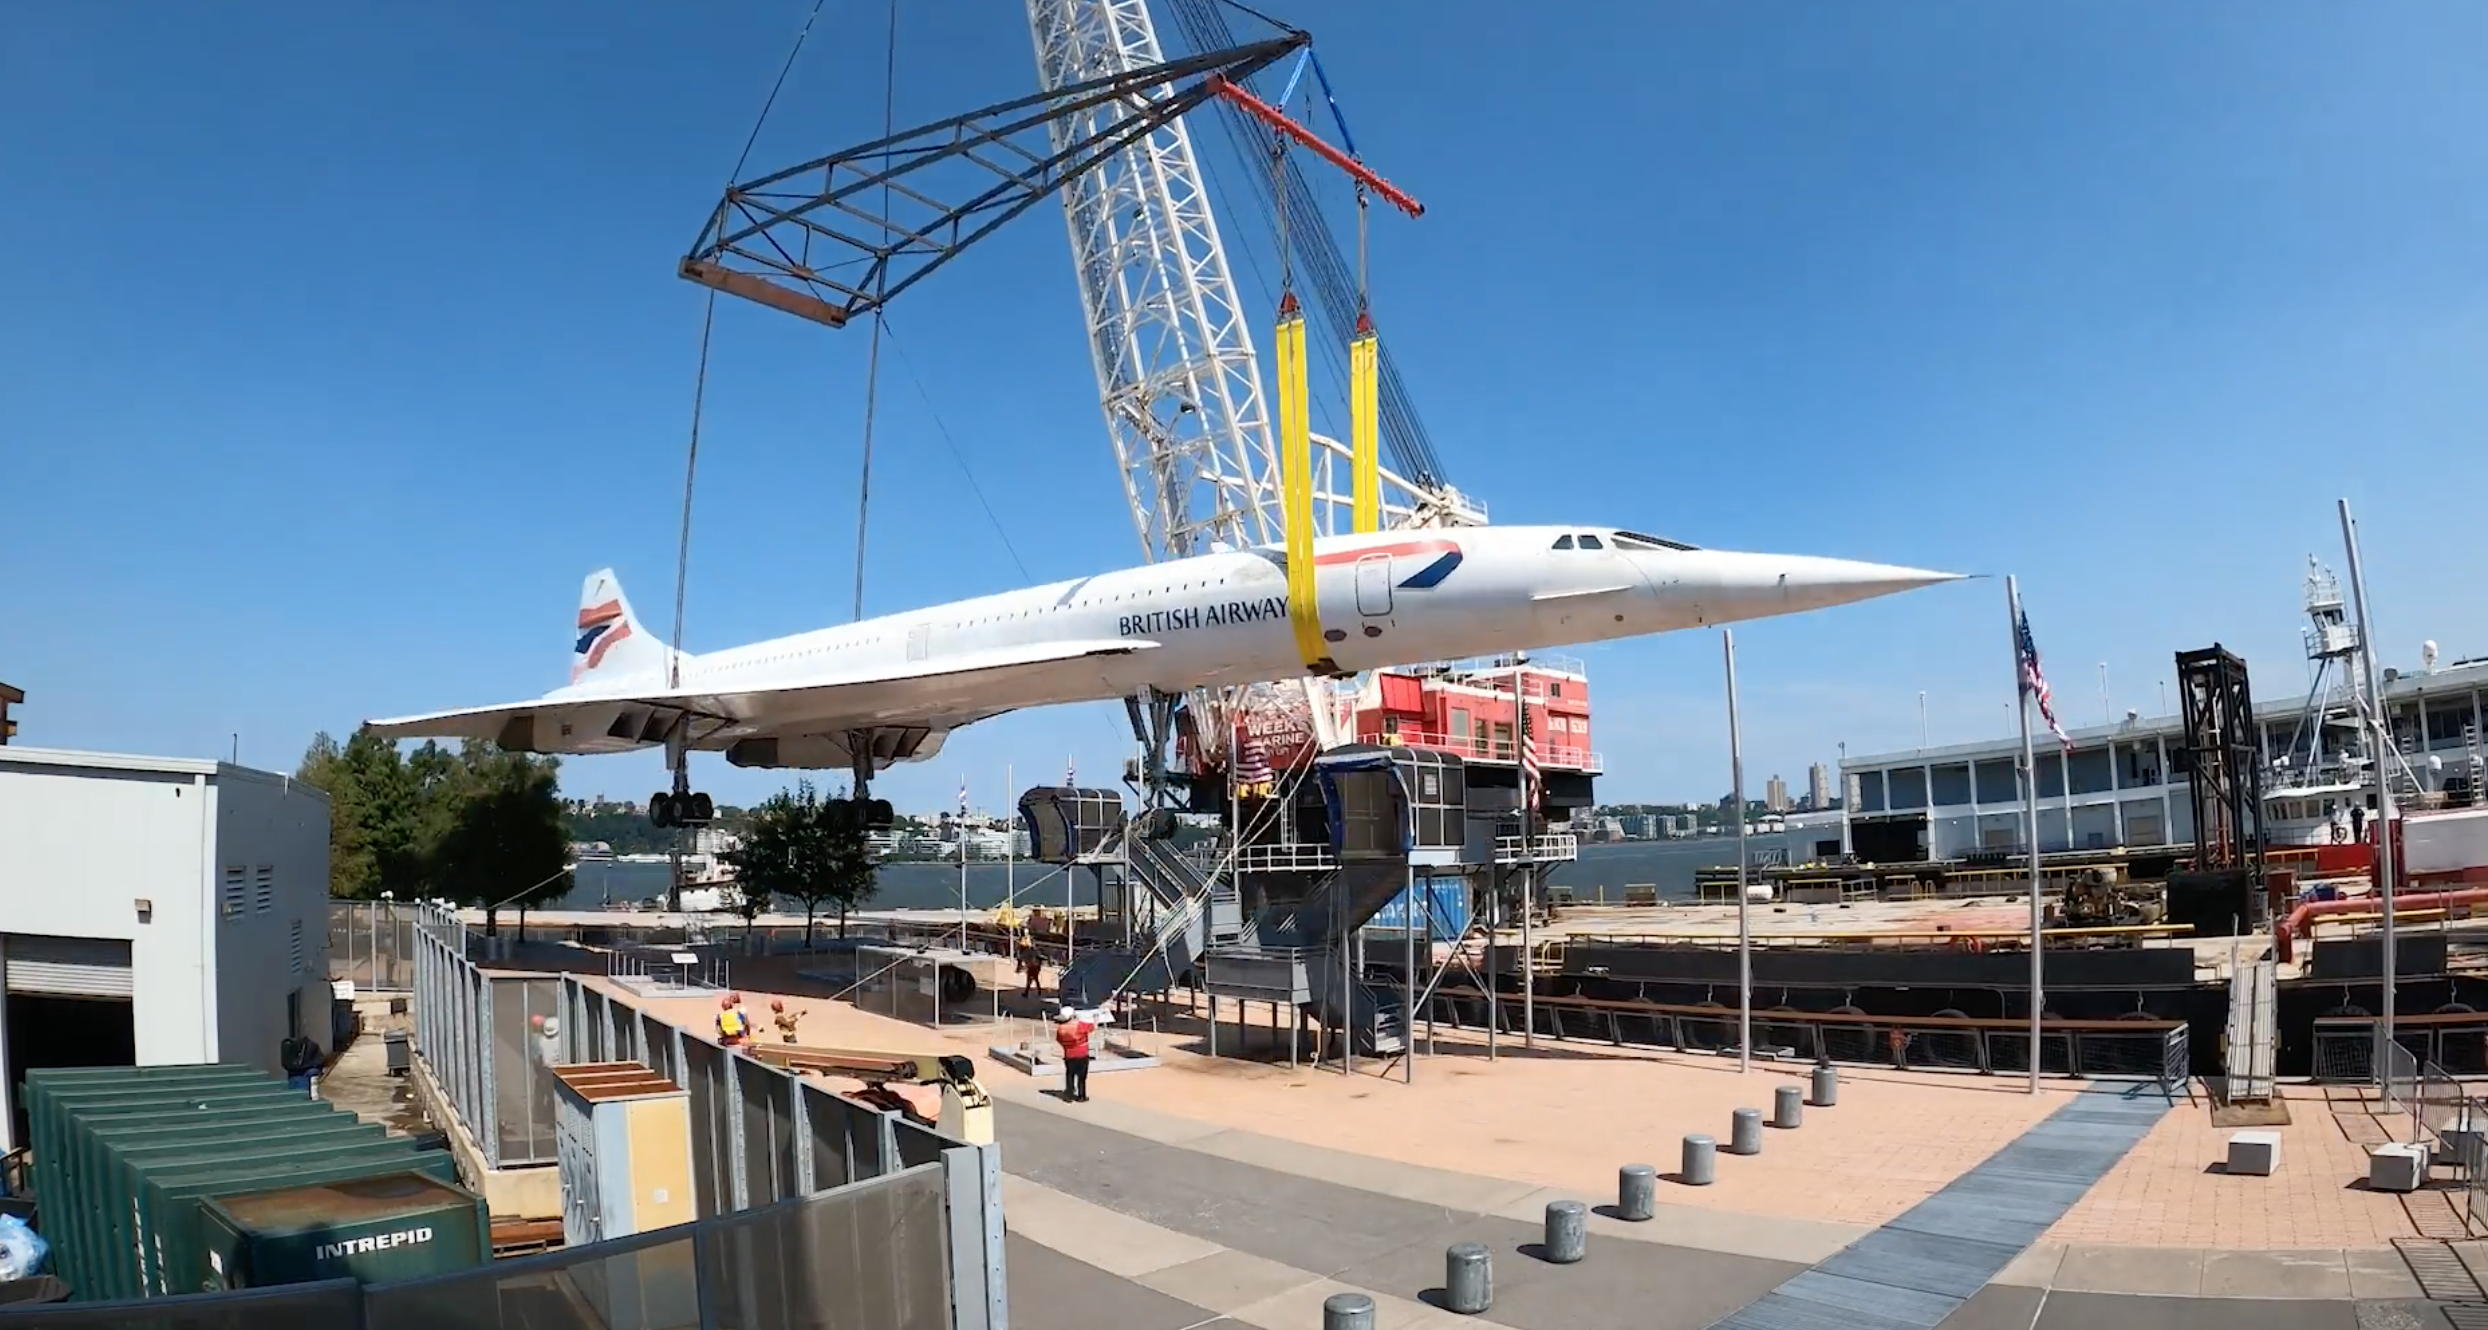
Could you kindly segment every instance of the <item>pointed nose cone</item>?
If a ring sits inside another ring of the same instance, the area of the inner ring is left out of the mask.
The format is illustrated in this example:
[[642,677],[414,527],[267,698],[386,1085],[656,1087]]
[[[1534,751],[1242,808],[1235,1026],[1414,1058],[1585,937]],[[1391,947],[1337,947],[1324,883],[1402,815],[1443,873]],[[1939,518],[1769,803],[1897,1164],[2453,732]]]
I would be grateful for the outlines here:
[[1708,602],[1705,617],[1711,622],[1728,622],[1829,608],[1961,579],[1965,575],[1898,566],[1810,556],[1715,552],[1703,592]]

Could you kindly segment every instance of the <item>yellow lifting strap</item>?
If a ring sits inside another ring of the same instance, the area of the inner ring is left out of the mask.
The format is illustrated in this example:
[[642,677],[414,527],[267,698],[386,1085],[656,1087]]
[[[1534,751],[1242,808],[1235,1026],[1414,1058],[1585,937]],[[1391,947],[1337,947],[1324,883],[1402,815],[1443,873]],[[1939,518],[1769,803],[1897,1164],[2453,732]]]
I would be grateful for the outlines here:
[[1356,336],[1351,342],[1350,387],[1351,444],[1353,476],[1353,531],[1367,534],[1381,530],[1381,502],[1378,449],[1378,345],[1376,335],[1369,331]]
[[1290,620],[1301,658],[1309,669],[1321,671],[1329,666],[1319,617],[1315,564],[1312,477],[1305,328],[1301,313],[1292,308],[1285,309],[1277,324],[1277,392],[1279,403],[1281,486]]

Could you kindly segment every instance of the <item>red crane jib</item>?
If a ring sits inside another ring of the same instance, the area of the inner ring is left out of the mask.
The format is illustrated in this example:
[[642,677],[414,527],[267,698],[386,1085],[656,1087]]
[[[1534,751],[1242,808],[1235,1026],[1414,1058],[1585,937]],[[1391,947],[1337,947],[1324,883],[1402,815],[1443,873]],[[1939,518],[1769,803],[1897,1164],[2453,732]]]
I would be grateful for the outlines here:
[[1215,91],[1287,136],[1313,150],[1413,218],[1423,216],[1423,205],[1354,158],[1332,146],[1282,112],[1222,75],[1212,75],[1207,81]]

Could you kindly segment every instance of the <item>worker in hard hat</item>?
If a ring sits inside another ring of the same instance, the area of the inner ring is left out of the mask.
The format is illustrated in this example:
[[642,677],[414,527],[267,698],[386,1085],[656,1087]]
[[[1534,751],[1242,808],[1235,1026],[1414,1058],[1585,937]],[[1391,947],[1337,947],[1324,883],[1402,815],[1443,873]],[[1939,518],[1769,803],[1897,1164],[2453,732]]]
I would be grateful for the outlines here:
[[808,1013],[808,1009],[789,1011],[782,999],[772,997],[770,1005],[773,1015],[773,1021],[783,1043],[790,1045],[798,1043],[797,1024],[801,1016]]
[[731,992],[721,997],[717,1026],[720,1044],[730,1048],[743,1044],[749,1036],[750,1028],[747,1016],[741,1009],[742,996],[737,992]]
[[1056,1013],[1056,1036],[1063,1055],[1065,1074],[1063,1099],[1068,1102],[1087,1102],[1087,1085],[1091,1059],[1090,1039],[1095,1027],[1066,1003]]
[[1018,938],[1018,964],[1023,976],[1022,996],[1034,996],[1039,993],[1044,963],[1042,954],[1029,934],[1023,933]]

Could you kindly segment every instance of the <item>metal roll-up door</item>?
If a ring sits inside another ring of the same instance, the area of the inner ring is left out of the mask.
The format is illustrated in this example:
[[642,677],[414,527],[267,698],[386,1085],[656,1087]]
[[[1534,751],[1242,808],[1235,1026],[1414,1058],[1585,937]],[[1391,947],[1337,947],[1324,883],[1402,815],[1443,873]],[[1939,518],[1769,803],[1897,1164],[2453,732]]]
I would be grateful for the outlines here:
[[9,993],[71,997],[131,998],[133,991],[129,941],[118,939],[97,939],[11,934],[0,939],[0,959],[5,959],[5,986]]

